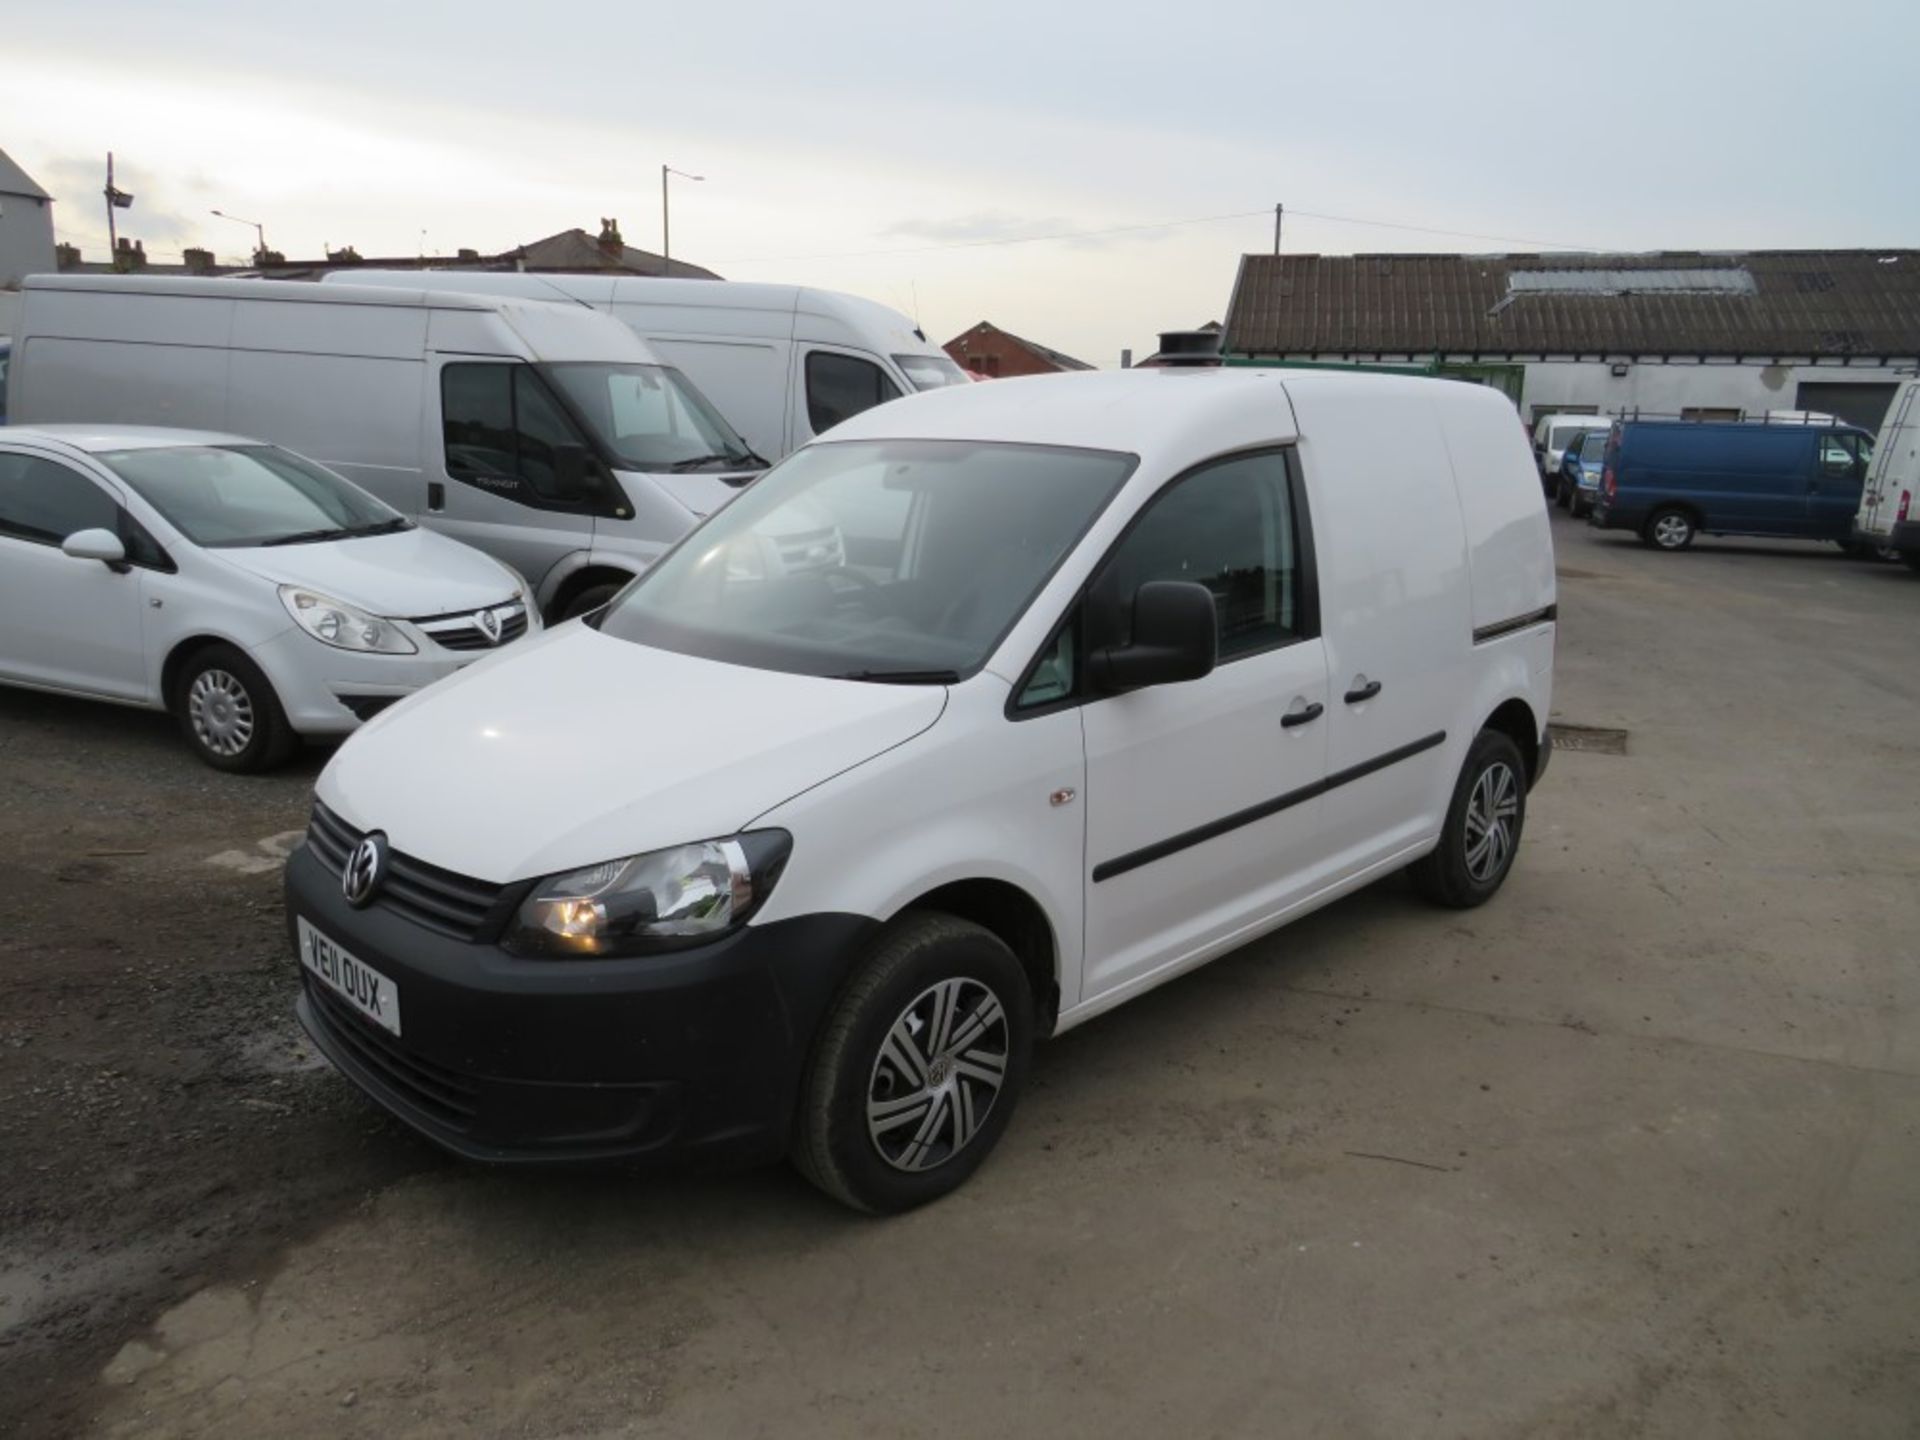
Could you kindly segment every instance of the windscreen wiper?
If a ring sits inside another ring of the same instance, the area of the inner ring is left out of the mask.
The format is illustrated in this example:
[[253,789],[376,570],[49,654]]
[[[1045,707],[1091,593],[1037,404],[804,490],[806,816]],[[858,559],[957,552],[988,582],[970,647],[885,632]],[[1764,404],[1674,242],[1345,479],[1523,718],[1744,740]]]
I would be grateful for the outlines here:
[[732,467],[748,464],[748,457],[732,454],[715,453],[693,457],[672,463],[668,467],[669,473],[679,473],[714,464],[724,464]]
[[413,523],[405,517],[397,515],[387,520],[375,522],[359,527],[354,527],[339,533],[356,538],[402,531],[413,528]]
[[949,669],[867,669],[833,675],[828,678],[878,683],[917,684],[956,684],[961,678],[957,671]]
[[341,537],[354,533],[341,527],[333,527],[292,533],[257,542],[263,547],[317,542]]

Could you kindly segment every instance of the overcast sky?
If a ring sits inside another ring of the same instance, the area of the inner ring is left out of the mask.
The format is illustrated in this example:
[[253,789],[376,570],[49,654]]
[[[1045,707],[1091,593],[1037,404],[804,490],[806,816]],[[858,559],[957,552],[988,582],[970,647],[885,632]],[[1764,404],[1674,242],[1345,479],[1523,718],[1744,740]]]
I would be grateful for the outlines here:
[[984,318],[1102,366],[1151,349],[1156,331],[1222,318],[1240,253],[1272,248],[1272,204],[1285,202],[1287,251],[1617,249],[1912,245],[1920,236],[1911,108],[1920,5],[1827,3],[1396,4],[965,0],[947,6],[574,0],[564,6],[340,1],[288,9],[246,0],[95,0],[14,11],[0,58],[0,145],[57,197],[56,231],[95,258],[104,256],[103,155],[116,151],[119,185],[138,197],[122,228],[168,259],[188,244],[242,257],[252,232],[207,213],[216,207],[265,223],[269,245],[299,259],[349,243],[364,255],[493,251],[613,215],[629,243],[660,248],[660,163],[707,176],[673,183],[673,252],[736,279],[796,281],[858,292],[914,313],[937,342]]

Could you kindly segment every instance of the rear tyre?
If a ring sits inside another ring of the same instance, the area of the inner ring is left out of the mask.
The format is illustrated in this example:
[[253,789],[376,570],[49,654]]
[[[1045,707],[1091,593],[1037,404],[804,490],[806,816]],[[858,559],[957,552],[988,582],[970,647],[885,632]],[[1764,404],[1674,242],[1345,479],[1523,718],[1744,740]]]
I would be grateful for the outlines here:
[[927,1203],[956,1189],[977,1169],[1005,1131],[1025,1081],[1034,1028],[1032,995],[1024,969],[1004,943],[979,925],[942,914],[909,912],[882,933],[850,978],[826,1020],[801,1087],[791,1154],[797,1169],[818,1187],[851,1207],[873,1213],[897,1213]]
[[1697,529],[1692,516],[1684,510],[1677,507],[1666,507],[1655,511],[1648,517],[1642,532],[1642,539],[1653,548],[1668,551],[1679,551],[1689,547],[1696,537]]
[[285,761],[299,743],[270,684],[258,667],[238,649],[222,643],[203,647],[190,658],[175,683],[172,708],[191,747],[204,762],[224,771],[249,773],[267,770]]
[[1583,499],[1576,493],[1570,502],[1570,513],[1573,519],[1582,519],[1590,514],[1592,507],[1591,502]]
[[1459,910],[1481,905],[1499,889],[1510,870],[1518,848],[1525,819],[1527,791],[1525,762],[1514,740],[1497,730],[1482,730],[1470,748],[1451,800],[1439,845],[1411,868],[1420,891],[1432,902]]
[[1564,477],[1558,484],[1556,488],[1555,502],[1560,509],[1570,509],[1571,505],[1570,488]]

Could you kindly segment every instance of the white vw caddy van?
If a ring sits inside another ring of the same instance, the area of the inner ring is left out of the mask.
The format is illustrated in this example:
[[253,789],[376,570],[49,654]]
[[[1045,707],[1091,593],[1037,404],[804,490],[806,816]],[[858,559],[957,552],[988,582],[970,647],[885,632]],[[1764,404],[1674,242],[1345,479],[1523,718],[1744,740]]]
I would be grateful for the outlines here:
[[182,426],[255,435],[316,459],[426,526],[492,554],[526,576],[544,613],[557,619],[595,608],[765,467],[692,384],[619,323],[580,305],[433,291],[234,279],[64,274],[28,277],[8,388],[13,423],[76,422]]
[[[964,1181],[1006,1130],[1036,1039],[1065,1030],[1380,876],[1412,864],[1429,893],[1455,907],[1486,901],[1514,863],[1530,788],[1546,762],[1556,596],[1548,524],[1525,440],[1503,396],[1469,384],[1378,376],[1157,369],[1011,381],[915,396],[856,417],[767,473],[600,612],[475,666],[378,717],[343,747],[319,779],[310,833],[287,867],[288,924],[302,967],[302,1023],[335,1065],[398,1116],[458,1153],[495,1161],[788,1154],[823,1188],[857,1207],[891,1212],[932,1199]],[[799,506],[890,543],[803,574],[768,565],[762,543]]]

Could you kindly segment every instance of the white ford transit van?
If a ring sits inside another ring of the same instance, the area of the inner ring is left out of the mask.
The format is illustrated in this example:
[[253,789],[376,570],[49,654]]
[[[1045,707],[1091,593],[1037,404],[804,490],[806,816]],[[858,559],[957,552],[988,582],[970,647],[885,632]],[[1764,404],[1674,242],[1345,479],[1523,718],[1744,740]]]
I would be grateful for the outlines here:
[[[1498,392],[1444,380],[1218,369],[1154,369],[1003,381],[913,397],[855,417],[774,468],[592,618],[561,626],[390,709],[343,746],[319,779],[309,835],[287,867],[288,926],[302,969],[298,1015],[330,1061],[392,1112],[457,1153],[492,1161],[789,1154],[824,1189],[859,1208],[898,1211],[963,1181],[1006,1130],[1036,1039],[1061,1032],[1379,877],[1411,865],[1429,894],[1454,907],[1487,901],[1515,862],[1530,788],[1546,766],[1555,634],[1554,559],[1525,439]],[[863,560],[800,575],[765,566],[761,542],[799,506],[887,535]]]
[[696,384],[757,451],[775,460],[854,414],[906,394],[968,383],[967,374],[904,314],[875,302],[844,293],[788,285],[628,277],[459,271],[429,272],[355,270],[328,275],[327,282],[435,288],[566,301],[597,309],[618,318]]
[[1850,539],[1856,547],[1883,558],[1899,559],[1920,571],[1920,380],[1908,379],[1899,386],[1876,437],[1874,455],[1867,472]]
[[737,491],[761,463],[693,385],[621,325],[578,305],[426,291],[206,278],[47,275],[27,278],[9,385],[12,422],[128,423],[233,431],[273,441],[343,474],[407,516],[502,559],[527,578],[544,613],[557,619],[595,607]]

